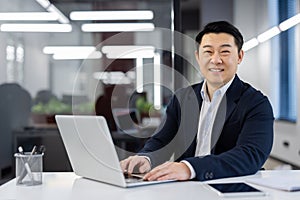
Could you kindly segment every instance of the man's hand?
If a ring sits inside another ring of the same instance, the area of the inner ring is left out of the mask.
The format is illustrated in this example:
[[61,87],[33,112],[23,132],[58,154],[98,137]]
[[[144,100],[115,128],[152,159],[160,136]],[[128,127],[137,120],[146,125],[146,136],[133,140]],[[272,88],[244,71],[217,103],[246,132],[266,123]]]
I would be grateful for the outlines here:
[[151,166],[150,163],[148,159],[142,156],[131,156],[121,161],[120,164],[123,171],[124,172],[126,172],[130,174],[132,173],[135,167],[137,167],[139,173],[145,173],[150,171],[151,170]]
[[186,164],[179,162],[167,162],[163,164],[156,167],[144,176],[144,179],[147,180],[151,181],[158,180],[187,180],[190,178],[191,174],[190,170],[187,166]]

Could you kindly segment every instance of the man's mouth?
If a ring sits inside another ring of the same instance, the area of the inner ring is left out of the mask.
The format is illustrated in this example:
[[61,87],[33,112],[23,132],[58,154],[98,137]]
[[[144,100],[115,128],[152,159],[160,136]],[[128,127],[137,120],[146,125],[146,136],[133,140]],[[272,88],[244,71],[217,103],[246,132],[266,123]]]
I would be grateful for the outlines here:
[[209,71],[214,72],[220,72],[224,71],[224,69],[216,68],[210,68]]

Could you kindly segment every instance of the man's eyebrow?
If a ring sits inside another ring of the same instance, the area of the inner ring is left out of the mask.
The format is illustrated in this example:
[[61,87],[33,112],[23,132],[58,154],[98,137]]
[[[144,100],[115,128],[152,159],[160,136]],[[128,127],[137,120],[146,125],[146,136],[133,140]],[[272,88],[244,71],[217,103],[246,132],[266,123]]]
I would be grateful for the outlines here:
[[232,47],[232,45],[230,44],[225,44],[221,45],[221,47]]
[[[232,45],[230,44],[223,44],[219,47],[232,47]],[[202,48],[210,48],[213,46],[211,45],[206,45],[202,46]]]
[[206,45],[202,46],[202,48],[211,48],[213,46],[209,45]]

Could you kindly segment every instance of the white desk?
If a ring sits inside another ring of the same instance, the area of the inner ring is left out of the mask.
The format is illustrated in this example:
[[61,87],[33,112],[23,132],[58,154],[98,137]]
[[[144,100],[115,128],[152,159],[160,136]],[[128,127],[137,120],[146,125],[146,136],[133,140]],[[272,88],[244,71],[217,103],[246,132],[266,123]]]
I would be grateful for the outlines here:
[[[108,200],[132,200],[136,199],[141,200],[166,200],[170,199],[175,200],[183,200],[194,199],[208,200],[221,199],[217,194],[207,188],[204,182],[194,182],[190,181],[184,182],[176,182],[132,188],[126,189],[82,178],[75,175],[74,173],[69,172],[67,173],[44,173],[43,178],[43,184],[39,186],[33,186],[29,187],[25,186],[15,186],[15,178],[0,187],[0,200],[82,200],[86,199],[91,200],[97,200],[101,199]],[[253,186],[269,193],[267,197],[233,198],[231,199],[247,199],[256,200],[260,199],[267,200],[300,200],[300,192],[287,192],[254,185]],[[300,170],[296,170],[294,171],[262,171],[252,176],[214,180],[208,182],[236,182],[245,180],[252,177],[262,177],[274,176],[279,174],[289,176],[298,177],[300,181]]]

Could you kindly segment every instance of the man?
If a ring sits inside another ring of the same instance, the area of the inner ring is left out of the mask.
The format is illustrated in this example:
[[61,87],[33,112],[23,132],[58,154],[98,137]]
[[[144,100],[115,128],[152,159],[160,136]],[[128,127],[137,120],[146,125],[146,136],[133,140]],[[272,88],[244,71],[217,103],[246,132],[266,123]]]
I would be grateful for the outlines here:
[[[141,173],[147,172],[143,179],[150,180],[163,180],[167,179],[182,180],[196,179],[200,181],[228,177],[255,174],[262,166],[270,154],[273,141],[273,126],[274,120],[272,108],[267,98],[263,94],[239,79],[236,74],[238,65],[242,62],[244,54],[242,49],[243,43],[243,37],[237,28],[225,21],[208,23],[196,38],[197,48],[195,55],[201,72],[205,79],[203,82],[180,90],[173,97],[168,105],[164,120],[154,136],[148,140],[143,149],[136,156],[132,156],[120,162],[122,169],[131,174],[134,169]],[[173,155],[175,162],[166,162]]]

